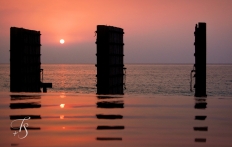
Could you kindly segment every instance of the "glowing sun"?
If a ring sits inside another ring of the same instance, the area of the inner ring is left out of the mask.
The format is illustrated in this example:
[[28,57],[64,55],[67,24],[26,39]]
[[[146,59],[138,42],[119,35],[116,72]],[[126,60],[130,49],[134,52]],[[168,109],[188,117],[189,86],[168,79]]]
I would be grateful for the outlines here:
[[65,40],[64,39],[60,39],[60,43],[63,44],[64,44]]

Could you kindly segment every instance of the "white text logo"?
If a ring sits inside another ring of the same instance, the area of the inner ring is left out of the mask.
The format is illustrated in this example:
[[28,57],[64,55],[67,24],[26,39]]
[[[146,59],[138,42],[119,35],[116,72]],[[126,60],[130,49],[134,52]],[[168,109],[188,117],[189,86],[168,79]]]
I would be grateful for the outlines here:
[[[30,118],[29,116],[28,118],[26,117],[23,119],[17,119],[11,122],[11,128],[13,128],[14,129],[18,127],[13,127],[13,123],[16,121],[22,120],[20,121],[22,121],[20,127],[19,126],[19,131],[18,132],[16,131],[13,133],[15,137],[16,134],[18,134],[18,138],[20,139],[24,139],[28,134],[27,128],[25,128],[29,126],[28,123],[24,123],[25,120],[29,120]],[[19,137],[21,136],[17,133],[21,133],[22,128],[23,129],[25,130],[25,134],[23,137]]]

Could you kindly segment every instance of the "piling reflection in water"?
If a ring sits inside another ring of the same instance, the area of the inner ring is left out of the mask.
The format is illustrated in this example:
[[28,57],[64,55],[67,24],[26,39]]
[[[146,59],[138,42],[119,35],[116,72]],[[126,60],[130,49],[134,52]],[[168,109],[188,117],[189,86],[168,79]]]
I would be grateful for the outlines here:
[[206,138],[195,138],[195,142],[206,142]]
[[15,143],[11,143],[11,146],[18,146],[20,144]]
[[[97,96],[97,97],[100,101],[96,103],[97,108],[109,109],[120,108],[124,108],[124,101],[122,100],[118,100],[117,101],[111,100],[107,100],[109,101],[105,100],[108,99],[123,98],[120,96],[121,97],[111,96]],[[97,119],[103,119],[110,120],[123,119],[123,116],[119,114],[96,114]],[[124,130],[125,128],[124,126],[120,125],[112,126],[101,125],[97,126],[96,130]],[[122,141],[122,137],[96,137],[96,140],[101,141]],[[104,101],[101,101],[102,100]]]
[[121,142],[122,138],[118,137],[97,137],[96,140],[105,141],[116,140],[120,140]]
[[195,116],[195,120],[205,120],[207,117],[208,116]]
[[98,125],[97,130],[111,130],[118,129],[116,130],[124,129],[124,126],[99,126]]
[[196,102],[194,108],[197,109],[206,109],[207,107],[206,99],[201,99],[197,98],[199,99],[196,98],[195,100]]
[[[206,98],[195,98],[195,105],[194,107],[195,109],[204,110],[208,107],[207,106]],[[208,131],[208,126],[198,126],[196,127],[197,126],[193,127],[193,128],[194,131],[198,131],[203,132]],[[207,116],[205,115],[196,115],[195,118],[196,121],[202,121],[206,120]],[[195,142],[204,143],[206,143],[206,138],[195,138]]]
[[10,108],[13,109],[18,109],[33,108],[40,108],[41,106],[41,104],[37,102],[27,102],[23,103],[10,103]]
[[208,127],[194,127],[194,131],[208,131]]
[[40,95],[10,95],[11,99],[11,101],[18,100],[24,100],[37,99],[41,99]]
[[123,101],[100,101],[102,102],[97,102],[97,108],[124,108],[124,104]]
[[[13,100],[13,103],[10,103],[9,107],[12,109],[26,109],[37,108],[41,108],[40,100],[39,102],[38,100],[42,98],[38,95],[10,95],[11,99],[12,102]],[[10,115],[10,120],[16,120],[31,119],[41,119],[41,116],[39,115],[33,115],[31,114],[25,115],[26,114],[22,115],[18,114],[16,115]],[[10,127],[11,130],[25,130],[25,128],[23,127],[18,126],[16,127]],[[28,126],[26,128],[28,130],[39,130],[42,128],[38,127]],[[36,102],[24,102],[29,100],[34,100],[38,101]]]
[[[42,128],[38,127],[26,127],[27,130],[40,130]],[[21,130],[19,129],[24,130],[26,129],[23,127],[11,127],[11,130]]]
[[41,119],[41,116],[39,115],[10,115],[10,119],[12,120],[17,119],[24,119],[26,117],[30,117],[30,119]]
[[124,117],[121,115],[108,115],[100,114],[96,114],[96,117],[99,119],[121,119]]
[[[40,108],[41,106],[40,102],[36,101],[38,102],[23,102],[21,101],[27,100],[36,99],[36,100],[40,99],[40,96],[38,95],[10,95],[11,99],[11,101],[15,101],[12,103],[11,102],[9,107],[12,109],[18,109],[33,108]],[[20,101],[21,102],[14,102],[16,101]]]
[[97,96],[98,99],[111,99],[120,98],[124,98],[121,96],[113,96],[104,95],[100,96]]

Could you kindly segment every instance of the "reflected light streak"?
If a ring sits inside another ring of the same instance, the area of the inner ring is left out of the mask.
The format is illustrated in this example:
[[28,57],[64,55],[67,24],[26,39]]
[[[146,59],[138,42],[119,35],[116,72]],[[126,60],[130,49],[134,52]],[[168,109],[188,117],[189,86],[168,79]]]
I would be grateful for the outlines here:
[[60,98],[65,98],[66,97],[65,93],[61,93]]
[[63,108],[64,108],[65,104],[60,104],[60,107]]
[[60,115],[60,119],[64,119],[64,115]]

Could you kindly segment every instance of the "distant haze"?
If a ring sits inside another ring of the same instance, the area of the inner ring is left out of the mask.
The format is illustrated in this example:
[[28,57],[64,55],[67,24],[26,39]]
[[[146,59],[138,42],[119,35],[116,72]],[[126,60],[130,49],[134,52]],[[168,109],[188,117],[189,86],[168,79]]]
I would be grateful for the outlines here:
[[[9,63],[10,53],[10,27],[14,26],[34,30],[41,31],[41,63],[96,63],[96,40],[95,33],[97,25],[109,25],[123,28],[125,33],[124,36],[124,57],[125,63],[194,63],[194,34],[195,24],[199,22],[207,22],[207,63],[232,63],[232,0],[58,0],[0,0],[0,63]],[[60,44],[60,39],[64,39],[66,43]]]

